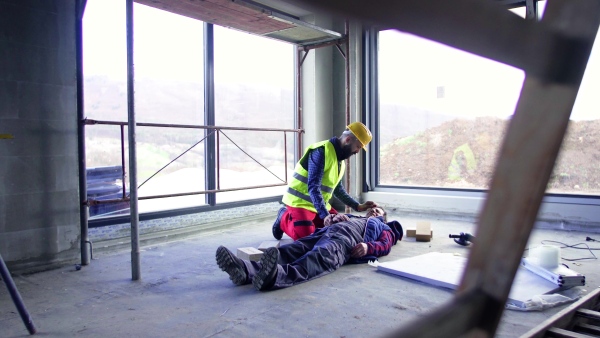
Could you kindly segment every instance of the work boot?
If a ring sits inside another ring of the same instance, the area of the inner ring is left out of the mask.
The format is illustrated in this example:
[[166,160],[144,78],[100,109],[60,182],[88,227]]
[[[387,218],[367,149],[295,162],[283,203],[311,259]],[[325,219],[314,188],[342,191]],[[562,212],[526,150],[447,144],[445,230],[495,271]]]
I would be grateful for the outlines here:
[[260,260],[261,268],[257,274],[253,278],[252,283],[255,288],[260,291],[264,291],[272,288],[275,283],[277,274],[277,270],[279,257],[279,252],[277,248],[273,247],[268,247],[264,252]]
[[275,221],[273,224],[272,229],[272,233],[275,239],[280,240],[282,237],[284,233],[280,226],[281,220],[283,214],[286,210],[286,206],[282,206],[279,210]]
[[230,278],[234,284],[239,285],[247,284],[247,274],[245,266],[242,260],[234,255],[233,253],[223,246],[219,246],[216,252],[216,260],[218,265],[221,270],[229,274]]

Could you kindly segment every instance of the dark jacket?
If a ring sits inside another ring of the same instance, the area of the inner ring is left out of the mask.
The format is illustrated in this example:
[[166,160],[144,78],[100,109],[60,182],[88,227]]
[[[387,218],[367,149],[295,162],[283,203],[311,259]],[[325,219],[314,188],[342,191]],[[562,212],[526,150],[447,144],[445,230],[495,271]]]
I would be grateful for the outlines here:
[[[367,220],[365,228],[365,232],[363,238],[363,242],[367,243],[370,242],[377,241],[381,235],[382,232],[386,230],[393,233],[394,240],[393,245],[395,245],[398,241],[402,239],[403,235],[403,229],[401,225],[398,221],[393,221],[386,223],[384,223],[382,215],[378,217],[372,217]],[[373,261],[377,260],[377,257],[373,255],[368,255],[358,258],[351,258],[349,263],[365,263],[369,261]],[[346,215],[352,217],[358,217],[353,215]]]

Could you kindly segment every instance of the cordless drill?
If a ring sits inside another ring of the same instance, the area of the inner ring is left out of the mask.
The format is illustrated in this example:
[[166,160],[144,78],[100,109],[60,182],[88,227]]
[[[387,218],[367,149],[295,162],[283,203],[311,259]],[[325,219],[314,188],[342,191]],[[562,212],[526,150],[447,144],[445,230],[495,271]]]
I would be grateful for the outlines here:
[[469,233],[464,233],[462,232],[458,235],[454,235],[450,234],[448,238],[454,238],[454,241],[458,244],[463,246],[467,246],[471,244],[474,241],[475,237]]

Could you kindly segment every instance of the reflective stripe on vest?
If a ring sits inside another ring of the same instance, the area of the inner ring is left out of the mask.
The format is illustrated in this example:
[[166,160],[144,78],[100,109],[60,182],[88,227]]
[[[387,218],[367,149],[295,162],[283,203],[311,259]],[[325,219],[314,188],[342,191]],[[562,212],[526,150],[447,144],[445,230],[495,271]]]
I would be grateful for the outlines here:
[[338,163],[335,148],[329,140],[313,144],[306,149],[301,159],[296,165],[294,174],[288,186],[288,189],[282,200],[284,204],[299,208],[303,208],[311,211],[316,212],[315,208],[308,192],[308,172],[301,165],[310,150],[323,147],[325,151],[325,160],[324,173],[320,188],[327,210],[331,210],[331,205],[328,203],[331,198],[335,188],[343,176],[345,169],[345,162]]

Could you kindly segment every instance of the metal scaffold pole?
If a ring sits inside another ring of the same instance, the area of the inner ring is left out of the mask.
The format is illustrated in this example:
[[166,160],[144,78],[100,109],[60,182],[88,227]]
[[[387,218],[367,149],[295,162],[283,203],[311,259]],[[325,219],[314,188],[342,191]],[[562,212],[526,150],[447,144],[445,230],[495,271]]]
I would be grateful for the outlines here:
[[36,334],[36,329],[34,325],[31,317],[25,307],[22,299],[20,295],[4,261],[0,254],[0,275],[4,281],[10,294],[13,301],[27,329],[31,335]]

